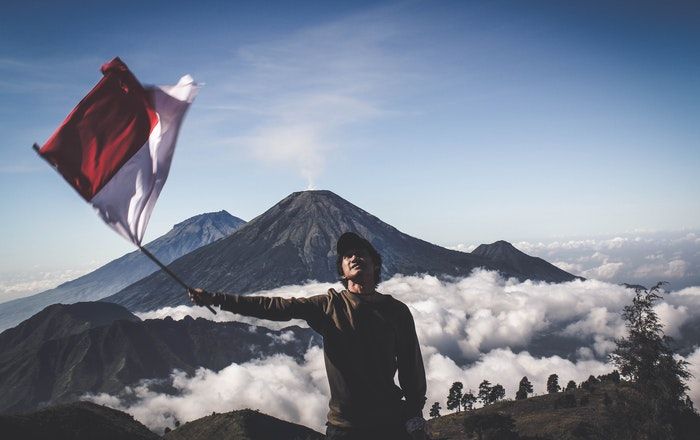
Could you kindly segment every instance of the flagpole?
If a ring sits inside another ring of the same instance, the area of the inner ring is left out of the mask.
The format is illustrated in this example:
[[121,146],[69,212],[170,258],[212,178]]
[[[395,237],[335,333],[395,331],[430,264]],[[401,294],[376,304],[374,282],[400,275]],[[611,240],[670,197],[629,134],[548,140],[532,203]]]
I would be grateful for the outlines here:
[[[153,254],[148,251],[144,246],[138,245],[139,249],[148,257],[154,262],[164,271],[188,291],[192,289],[173,272],[156,258]],[[209,304],[204,306],[209,309],[212,313],[217,314],[217,313]]]

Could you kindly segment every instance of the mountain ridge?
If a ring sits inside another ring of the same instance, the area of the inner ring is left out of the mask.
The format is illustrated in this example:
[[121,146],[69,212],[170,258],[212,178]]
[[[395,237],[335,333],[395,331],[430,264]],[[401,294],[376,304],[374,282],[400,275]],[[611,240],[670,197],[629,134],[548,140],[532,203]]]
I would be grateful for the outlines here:
[[[477,267],[500,271],[505,275],[553,282],[570,281],[576,277],[542,260],[530,269],[526,263],[519,266],[508,260],[494,260],[478,254],[460,252],[444,248],[406,234],[328,190],[294,192],[226,238],[202,247],[174,261],[170,268],[180,274],[192,285],[210,290],[244,294],[289,285],[301,284],[307,281],[333,282],[338,280],[335,262],[335,241],[344,232],[353,231],[368,239],[382,255],[382,278],[387,279],[395,274],[414,274],[425,273],[434,275],[467,276]],[[102,300],[121,304],[133,311],[143,311],[189,303],[183,289],[161,271],[153,274]]]

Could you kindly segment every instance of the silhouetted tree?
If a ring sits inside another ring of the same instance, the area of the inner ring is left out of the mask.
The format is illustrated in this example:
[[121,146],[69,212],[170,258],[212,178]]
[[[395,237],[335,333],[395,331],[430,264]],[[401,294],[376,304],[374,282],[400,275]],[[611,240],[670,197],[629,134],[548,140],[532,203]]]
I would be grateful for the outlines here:
[[609,381],[614,383],[616,384],[620,382],[620,375],[618,371],[614,369],[611,373],[603,375],[599,375],[598,378],[601,382],[605,382]]
[[590,375],[588,379],[586,381],[582,382],[580,386],[584,389],[588,391],[592,391],[595,387],[595,385],[599,382],[594,375]]
[[679,428],[679,420],[697,416],[686,402],[686,392],[688,388],[685,381],[691,377],[687,367],[688,363],[681,359],[676,359],[670,345],[672,339],[664,335],[662,326],[654,309],[654,303],[661,298],[663,281],[648,290],[637,286],[632,304],[625,307],[622,314],[628,333],[627,337],[616,340],[617,347],[611,356],[612,361],[619,367],[620,376],[631,381],[641,397],[634,403],[638,412],[646,415],[639,421],[637,437],[658,438],[682,438],[684,429]]
[[473,409],[473,405],[476,403],[477,399],[474,395],[470,389],[469,392],[465,393],[462,397],[462,406],[465,410],[466,411],[470,411]]
[[566,391],[575,390],[577,386],[575,381],[571,380],[567,383],[566,389],[565,389]]
[[488,380],[484,380],[479,386],[478,400],[484,404],[484,405],[488,405],[490,402],[491,389],[491,385]]
[[547,391],[549,394],[553,394],[559,392],[561,388],[560,387],[558,383],[558,375],[556,374],[552,374],[548,377],[547,384]]
[[439,402],[433,402],[435,403],[431,406],[429,416],[432,418],[440,417],[440,410],[441,408]]
[[454,382],[451,387],[447,399],[447,409],[452,410],[456,409],[459,413],[461,410],[461,404],[463,384],[460,382]]
[[531,383],[525,375],[521,380],[519,384],[519,388],[514,399],[518,400],[522,400],[527,398],[529,394],[533,392],[533,388]]
[[495,384],[491,389],[489,395],[489,403],[494,403],[501,399],[505,397],[505,390],[503,386],[499,384]]

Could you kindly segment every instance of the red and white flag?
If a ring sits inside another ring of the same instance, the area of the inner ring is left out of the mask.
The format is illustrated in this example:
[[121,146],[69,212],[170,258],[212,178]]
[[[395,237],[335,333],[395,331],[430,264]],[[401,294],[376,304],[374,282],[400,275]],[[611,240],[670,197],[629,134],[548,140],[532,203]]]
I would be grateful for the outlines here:
[[168,175],[180,126],[186,111],[197,93],[197,86],[188,74],[173,86],[142,86],[118,57],[102,66],[103,78],[77,106],[38,152],[47,161],[94,207],[105,222],[121,235],[140,247],[151,212]]

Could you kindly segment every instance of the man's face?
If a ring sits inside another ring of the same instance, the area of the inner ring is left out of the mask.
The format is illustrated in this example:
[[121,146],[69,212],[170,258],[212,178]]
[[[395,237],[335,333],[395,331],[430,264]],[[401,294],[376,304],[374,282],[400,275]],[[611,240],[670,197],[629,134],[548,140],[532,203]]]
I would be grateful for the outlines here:
[[342,259],[342,268],[344,277],[355,282],[362,283],[374,282],[375,271],[374,268],[374,262],[371,255],[368,250],[362,248],[358,249],[352,249],[345,252]]

